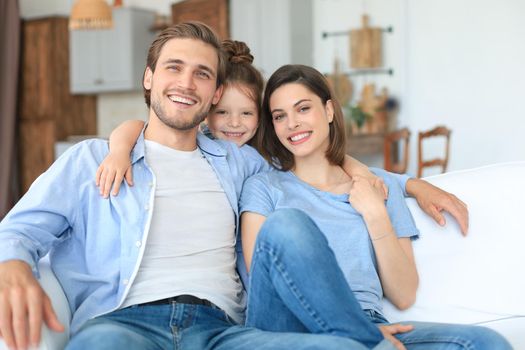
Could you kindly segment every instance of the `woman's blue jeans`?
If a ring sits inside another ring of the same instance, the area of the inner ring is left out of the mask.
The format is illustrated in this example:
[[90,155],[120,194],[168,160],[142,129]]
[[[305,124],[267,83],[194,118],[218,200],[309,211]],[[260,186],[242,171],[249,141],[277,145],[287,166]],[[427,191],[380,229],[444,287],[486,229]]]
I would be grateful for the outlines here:
[[[312,220],[303,212],[293,209],[275,211],[266,220],[259,233],[257,240],[250,270],[250,280],[248,306],[246,325],[264,330],[279,332],[298,332],[336,335],[355,340],[369,347],[377,345],[383,338],[377,326],[388,322],[380,315],[373,312],[363,312],[348,284],[325,237]],[[476,326],[412,322],[407,322],[414,325],[414,330],[397,336],[408,349],[512,349],[507,341],[496,332],[486,328]]]

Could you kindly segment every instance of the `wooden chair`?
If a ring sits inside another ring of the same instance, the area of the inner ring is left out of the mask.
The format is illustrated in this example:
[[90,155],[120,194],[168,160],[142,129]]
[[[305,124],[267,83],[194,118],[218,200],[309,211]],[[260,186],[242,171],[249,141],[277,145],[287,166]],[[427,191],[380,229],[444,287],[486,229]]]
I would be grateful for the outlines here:
[[[442,173],[446,172],[449,156],[449,147],[451,130],[444,126],[438,126],[430,130],[423,132],[419,132],[418,141],[418,172],[417,176],[422,178],[423,169],[427,167],[431,167],[440,166]],[[425,139],[439,136],[445,137],[445,153],[443,158],[436,158],[428,160],[423,160],[423,146],[422,148],[423,140]]]
[[[388,171],[402,174],[406,172],[408,164],[409,148],[409,141],[411,133],[407,127],[401,129],[386,133],[384,137],[384,169]],[[404,144],[404,149],[400,158],[400,148],[401,144]]]

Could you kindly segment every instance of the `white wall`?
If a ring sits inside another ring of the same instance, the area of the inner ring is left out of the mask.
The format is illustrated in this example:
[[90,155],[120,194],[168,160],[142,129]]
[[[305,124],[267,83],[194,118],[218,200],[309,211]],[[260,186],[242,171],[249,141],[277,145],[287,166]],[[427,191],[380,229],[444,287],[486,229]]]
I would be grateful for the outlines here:
[[452,136],[450,169],[462,169],[497,162],[525,159],[525,110],[522,106],[525,76],[525,28],[522,23],[525,16],[525,2],[521,0],[439,0],[408,0],[408,44],[407,48],[408,88],[404,103],[406,110],[404,121],[412,130],[427,129],[439,123],[445,124],[453,130]]
[[340,59],[343,70],[349,71],[349,46],[350,40],[349,36],[334,36],[326,38],[321,37],[323,32],[342,32],[361,27],[362,23],[361,16],[364,12],[370,15],[370,26],[384,28],[393,26],[393,33],[384,33],[382,37],[383,49],[383,63],[385,68],[390,68],[394,69],[394,75],[368,75],[352,76],[352,82],[354,86],[354,99],[359,98],[358,94],[365,83],[375,83],[377,89],[382,86],[387,86],[391,95],[396,97],[404,93],[405,76],[404,63],[406,59],[405,51],[398,48],[405,46],[405,25],[403,0],[314,0],[314,66],[324,73],[331,72],[333,68],[333,62],[336,57]]
[[[320,32],[346,30],[359,26],[359,15],[365,10],[371,17],[371,25],[381,27],[391,25],[395,28],[393,33],[383,35],[385,65],[394,69],[394,77],[369,77],[360,79],[388,86],[392,95],[399,97],[401,106],[398,126],[408,126],[412,131],[410,172],[416,171],[417,131],[430,129],[438,124],[444,124],[453,130],[449,170],[468,168],[496,162],[525,159],[525,138],[521,136],[525,130],[525,113],[519,104],[523,90],[520,86],[525,78],[525,28],[522,24],[525,13],[525,2],[521,0],[438,0],[315,0],[314,22],[316,35],[314,43],[314,64],[323,71],[330,69],[333,56],[338,55],[348,62],[348,47],[347,38],[339,37],[324,40],[320,38]],[[438,155],[444,145],[436,142],[430,144],[428,150],[431,155]],[[359,79],[353,79],[358,88],[363,85]]]
[[[343,32],[362,27],[362,14],[367,13],[370,18],[370,26],[382,28],[393,27],[393,33],[382,33],[383,64],[385,69],[393,69],[394,75],[380,74],[351,76],[353,88],[353,103],[360,99],[360,94],[364,85],[371,83],[375,84],[377,93],[384,87],[388,88],[389,95],[395,98],[402,104],[406,89],[406,68],[404,63],[406,59],[405,51],[398,48],[405,46],[406,32],[405,9],[403,0],[314,0],[314,66],[324,73],[332,72],[335,58],[340,59],[342,71],[350,71],[350,36],[331,36],[323,39],[322,32]],[[359,160],[371,166],[383,167],[383,155],[379,155],[357,156]],[[405,112],[402,107],[400,113]]]

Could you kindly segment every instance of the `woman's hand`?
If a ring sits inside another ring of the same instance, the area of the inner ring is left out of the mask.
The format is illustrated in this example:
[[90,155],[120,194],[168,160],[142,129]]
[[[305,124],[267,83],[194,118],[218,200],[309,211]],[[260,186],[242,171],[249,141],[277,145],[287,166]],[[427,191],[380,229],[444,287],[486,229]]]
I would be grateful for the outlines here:
[[100,189],[100,193],[104,198],[108,198],[111,189],[113,188],[112,195],[115,196],[118,194],[122,181],[123,183],[124,178],[129,186],[133,186],[132,169],[129,154],[120,152],[110,152],[101,164],[97,170],[96,175],[96,184]]
[[371,180],[360,176],[353,176],[352,181],[352,186],[349,193],[349,201],[353,208],[364,217],[369,217],[384,213],[386,210],[384,202],[385,198],[383,190],[384,183],[379,178]]
[[342,167],[345,172],[352,178],[357,176],[367,180],[373,185],[376,186],[380,184],[384,195],[384,199],[388,199],[388,188],[381,177],[376,176],[375,174],[370,171],[368,167],[357,160],[347,155],[345,155],[344,161]]
[[394,334],[403,333],[409,332],[409,331],[413,330],[413,325],[392,324],[390,325],[380,325],[379,328],[385,339],[389,340],[393,344],[396,349],[401,350],[406,350],[403,344],[398,339],[394,337]]

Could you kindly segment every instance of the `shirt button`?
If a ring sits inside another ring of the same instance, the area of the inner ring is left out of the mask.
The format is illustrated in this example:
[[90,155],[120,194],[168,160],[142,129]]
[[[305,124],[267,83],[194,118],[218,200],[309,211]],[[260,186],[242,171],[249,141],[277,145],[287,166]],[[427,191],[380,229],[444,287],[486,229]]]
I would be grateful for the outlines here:
[[137,246],[135,247],[141,247],[142,244],[141,241],[136,241],[135,245]]
[[149,187],[153,187],[154,186],[153,182],[149,182],[148,185]]
[[124,279],[123,282],[124,285],[126,285],[130,282],[129,281],[128,279]]
[[148,211],[149,209],[149,205],[145,205],[144,208],[144,210]]

